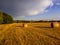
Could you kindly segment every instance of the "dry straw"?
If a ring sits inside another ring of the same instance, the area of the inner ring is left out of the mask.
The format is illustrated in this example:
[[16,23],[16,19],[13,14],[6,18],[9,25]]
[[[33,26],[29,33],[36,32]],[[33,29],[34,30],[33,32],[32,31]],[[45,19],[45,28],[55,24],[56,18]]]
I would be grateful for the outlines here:
[[23,24],[23,27],[28,27],[28,24]]
[[54,27],[59,27],[60,26],[58,22],[54,22],[53,25],[54,23]]

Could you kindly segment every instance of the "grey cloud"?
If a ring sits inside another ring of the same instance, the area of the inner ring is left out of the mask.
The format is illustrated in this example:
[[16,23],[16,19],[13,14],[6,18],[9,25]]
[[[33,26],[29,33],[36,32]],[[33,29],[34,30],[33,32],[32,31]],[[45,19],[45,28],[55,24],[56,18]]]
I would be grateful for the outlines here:
[[1,0],[0,2],[0,6],[1,10],[2,10],[9,13],[9,14],[13,14],[11,15],[15,18],[22,16],[23,16],[30,15],[28,16],[32,15],[36,15],[40,13],[43,13],[47,7],[52,5],[53,4],[52,0]]

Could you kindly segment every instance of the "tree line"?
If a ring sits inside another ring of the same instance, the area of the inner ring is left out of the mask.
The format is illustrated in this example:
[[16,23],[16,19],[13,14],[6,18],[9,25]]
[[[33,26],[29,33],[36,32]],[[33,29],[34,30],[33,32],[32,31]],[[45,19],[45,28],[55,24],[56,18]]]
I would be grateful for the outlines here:
[[13,18],[9,15],[3,12],[0,12],[0,24],[4,24],[11,23],[13,22]]

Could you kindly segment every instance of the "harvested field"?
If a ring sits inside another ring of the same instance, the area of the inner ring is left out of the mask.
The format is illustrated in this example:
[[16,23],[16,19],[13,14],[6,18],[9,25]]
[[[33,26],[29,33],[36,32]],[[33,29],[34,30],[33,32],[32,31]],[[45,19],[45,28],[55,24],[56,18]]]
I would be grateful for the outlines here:
[[28,25],[28,27],[27,28],[23,27],[22,23],[14,23],[12,24],[0,25],[1,30],[0,28],[0,45],[60,45],[60,27],[56,28],[51,28],[51,23],[47,23],[43,22],[45,23],[24,23]]

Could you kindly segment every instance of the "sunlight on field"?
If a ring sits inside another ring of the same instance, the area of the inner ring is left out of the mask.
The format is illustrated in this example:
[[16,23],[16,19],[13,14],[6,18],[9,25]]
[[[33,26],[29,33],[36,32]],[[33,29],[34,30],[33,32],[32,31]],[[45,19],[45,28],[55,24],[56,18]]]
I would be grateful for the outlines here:
[[23,27],[27,28],[28,26],[28,24],[23,24]]
[[[13,24],[0,25],[0,29],[1,27],[0,32],[0,45],[60,45],[60,28],[51,28],[51,23],[11,23]],[[27,28],[23,27],[23,24],[27,24],[28,25]]]
[[60,26],[58,22],[54,22],[54,27],[59,27]]

